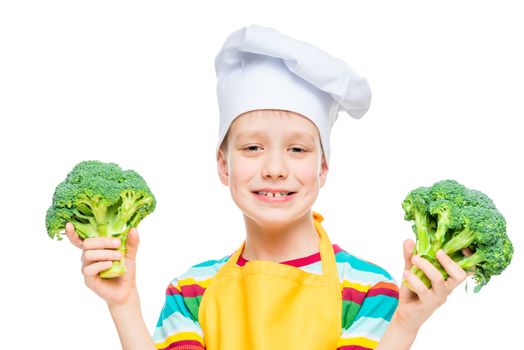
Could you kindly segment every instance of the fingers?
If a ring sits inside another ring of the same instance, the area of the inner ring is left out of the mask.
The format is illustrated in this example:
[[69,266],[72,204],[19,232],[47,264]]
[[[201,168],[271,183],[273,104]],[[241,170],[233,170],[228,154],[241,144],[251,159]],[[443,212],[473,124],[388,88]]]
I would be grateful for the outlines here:
[[82,255],[81,259],[84,266],[91,264],[95,262],[106,261],[111,261],[118,260],[122,257],[122,253],[120,251],[112,250],[86,250]]
[[407,270],[411,269],[412,264],[411,258],[412,260],[412,258],[415,245],[414,241],[408,239],[404,241],[403,248],[405,263],[404,269]]
[[85,278],[91,278],[95,277],[102,271],[109,269],[112,265],[112,261],[101,261],[85,266],[83,266],[82,271],[83,274]]
[[120,247],[121,242],[118,238],[104,237],[97,237],[93,238],[88,238],[83,241],[82,249],[84,250],[101,249],[115,249],[119,247]]
[[[415,250],[416,245],[414,241],[410,239],[406,239],[403,244],[404,266],[404,279],[406,283],[402,283],[401,287],[399,291],[399,297],[405,300],[408,299],[412,299],[416,297],[415,294],[417,294],[417,290],[420,292],[425,287],[418,277],[416,276],[410,271],[413,265],[412,260]],[[417,287],[417,289],[414,288]]]
[[131,228],[128,233],[126,245],[127,249],[126,258],[131,260],[135,260],[136,259],[136,255],[139,243],[139,237],[138,232],[135,228]]
[[422,271],[431,282],[431,288],[427,287],[418,276],[409,271],[405,271],[404,275],[412,287],[412,289],[417,295],[421,303],[425,305],[431,309],[435,309],[444,304],[450,292],[446,287],[446,283],[440,271],[427,260],[419,256],[413,256],[412,260],[414,265],[421,271]]
[[439,250],[436,255],[437,258],[441,264],[448,274],[449,276],[446,281],[447,288],[450,292],[467,278],[468,274],[443,251]]
[[461,251],[464,256],[468,257],[472,255],[473,255],[473,251],[469,248],[465,247],[467,248],[463,248]]
[[429,290],[423,282],[414,274],[410,271],[406,270],[403,275],[404,279],[410,284],[412,291],[416,293],[419,297],[420,298],[427,294]]
[[404,277],[412,287],[413,291],[418,295],[421,300],[426,299],[437,305],[441,305],[445,302],[448,295],[461,283],[466,279],[467,273],[444,252],[441,250],[437,252],[436,256],[443,268],[445,269],[449,276],[447,279],[444,279],[441,272],[427,260],[419,256],[413,256],[412,259],[413,264],[425,274],[431,282],[431,289],[427,288],[421,280],[410,271],[404,271]]
[[69,221],[66,225],[65,230],[66,235],[71,243],[75,246],[79,248],[82,248],[82,241],[76,232],[75,233],[74,227]]
[[415,266],[425,274],[427,278],[431,281],[431,288],[437,293],[444,293],[446,296],[448,293],[446,287],[445,281],[440,271],[432,264],[427,260],[419,256],[413,256],[412,261]]
[[108,237],[98,237],[92,238],[85,239],[82,243],[82,248],[83,252],[81,257],[82,265],[82,273],[86,279],[94,278],[98,273],[111,267],[114,260],[118,260],[122,257],[122,253],[116,249],[120,246],[121,243],[119,239]]

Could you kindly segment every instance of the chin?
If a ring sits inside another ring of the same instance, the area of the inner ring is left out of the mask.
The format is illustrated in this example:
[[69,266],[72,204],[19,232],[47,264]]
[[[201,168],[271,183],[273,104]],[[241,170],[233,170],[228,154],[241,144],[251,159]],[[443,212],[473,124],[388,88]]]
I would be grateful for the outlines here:
[[244,211],[244,214],[250,219],[260,226],[269,228],[273,227],[276,228],[289,225],[295,221],[300,219],[302,210],[297,210],[297,208],[268,208],[264,209],[259,209],[255,211]]

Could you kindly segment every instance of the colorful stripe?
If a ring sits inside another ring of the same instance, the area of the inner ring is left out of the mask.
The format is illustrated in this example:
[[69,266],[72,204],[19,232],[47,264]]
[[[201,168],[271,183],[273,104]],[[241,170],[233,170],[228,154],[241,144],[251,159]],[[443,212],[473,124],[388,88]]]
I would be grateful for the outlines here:
[[205,350],[205,347],[197,341],[186,340],[182,341],[174,342],[167,347],[160,350]]
[[398,299],[391,297],[383,295],[377,295],[379,296],[367,297],[363,303],[355,320],[356,320],[360,317],[381,318],[385,320],[390,321],[393,314],[398,304]]
[[343,288],[342,291],[342,300],[351,301],[360,305],[361,305],[364,300],[366,296],[366,294],[364,291],[360,291],[356,289],[352,288]]
[[[380,297],[380,296],[389,298],[390,302],[397,303],[399,296],[399,289],[397,285],[389,281],[385,282],[380,282],[375,285],[369,290],[367,294],[367,298],[376,297]],[[388,320],[391,318],[389,316]]]
[[193,332],[180,332],[182,333],[177,333],[166,338],[165,342],[155,344],[155,348],[165,350],[170,349],[174,349],[178,346],[181,346],[191,344],[191,346],[199,345],[205,348],[205,346],[203,343],[203,339],[197,335]]
[[384,276],[388,279],[392,279],[391,275],[387,271],[376,265],[366,261],[358,258],[344,251],[342,251],[336,254],[336,258],[337,262],[346,262],[354,269],[358,271],[364,272],[368,272]]
[[166,299],[159,319],[157,325],[157,327],[161,326],[163,322],[177,313],[181,314],[184,317],[190,319],[193,317],[186,305],[182,296],[183,295],[166,295]]
[[[349,349],[354,349],[358,349],[358,347],[365,349],[375,349],[378,344],[378,342],[373,340],[371,340],[365,337],[354,337],[352,338],[348,338],[342,339],[339,341],[339,345],[337,349],[348,349],[347,346],[352,346],[354,347],[352,348],[350,347]],[[353,348],[356,346],[357,346],[357,348]]]
[[378,342],[386,330],[389,323],[380,318],[375,318],[361,317],[353,323],[350,328],[343,331],[342,334],[342,338],[351,338],[364,337],[371,340]]

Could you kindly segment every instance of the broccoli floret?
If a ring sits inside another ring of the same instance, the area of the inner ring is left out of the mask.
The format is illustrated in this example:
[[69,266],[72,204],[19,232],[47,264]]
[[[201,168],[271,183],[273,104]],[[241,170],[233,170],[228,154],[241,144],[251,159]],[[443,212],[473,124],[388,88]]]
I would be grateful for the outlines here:
[[[444,278],[448,277],[447,273],[437,260],[435,256],[439,249],[443,250],[465,270],[474,272],[474,277],[476,284],[475,293],[488,283],[491,277],[499,274],[510,264],[513,253],[513,246],[506,233],[506,224],[504,218],[490,198],[480,191],[469,189],[454,180],[443,180],[430,187],[420,187],[410,192],[402,204],[405,214],[405,219],[414,222],[412,228],[415,233],[417,241],[414,253],[426,258],[441,272]],[[423,281],[426,286],[431,287],[431,281],[417,267],[413,266],[411,271]],[[473,253],[468,256],[463,255],[466,247]]]
[[415,225],[411,226],[417,238],[415,250],[419,252],[425,256],[427,253],[426,249],[430,248],[432,243],[432,232],[434,232],[435,227],[431,221],[427,204],[429,200],[429,191],[425,188],[421,187],[411,192],[411,195],[406,198],[402,204],[405,211],[405,220],[413,220]]
[[156,199],[144,180],[138,173],[132,170],[123,170],[116,164],[97,161],[83,161],[76,165],[68,175],[65,180],[56,187],[51,204],[46,216],[46,226],[48,235],[52,238],[62,239],[66,223],[70,221],[81,239],[93,237],[115,237],[121,239],[121,245],[119,249],[122,253],[122,258],[118,261],[114,261],[112,267],[100,273],[101,278],[111,278],[120,276],[125,273],[125,258],[127,234],[130,228],[136,227],[144,217],[154,211],[156,204]]

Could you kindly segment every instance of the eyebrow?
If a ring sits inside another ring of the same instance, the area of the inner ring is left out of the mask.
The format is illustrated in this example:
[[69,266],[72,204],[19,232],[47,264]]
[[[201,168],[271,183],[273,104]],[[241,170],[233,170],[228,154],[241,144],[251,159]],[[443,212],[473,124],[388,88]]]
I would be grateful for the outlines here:
[[[315,139],[311,134],[303,132],[295,131],[288,134],[286,138],[293,139],[298,139],[302,138],[312,142],[315,143]],[[254,131],[248,131],[242,132],[238,134],[237,139],[239,140],[243,138],[258,137],[266,137],[268,133],[258,130]]]

